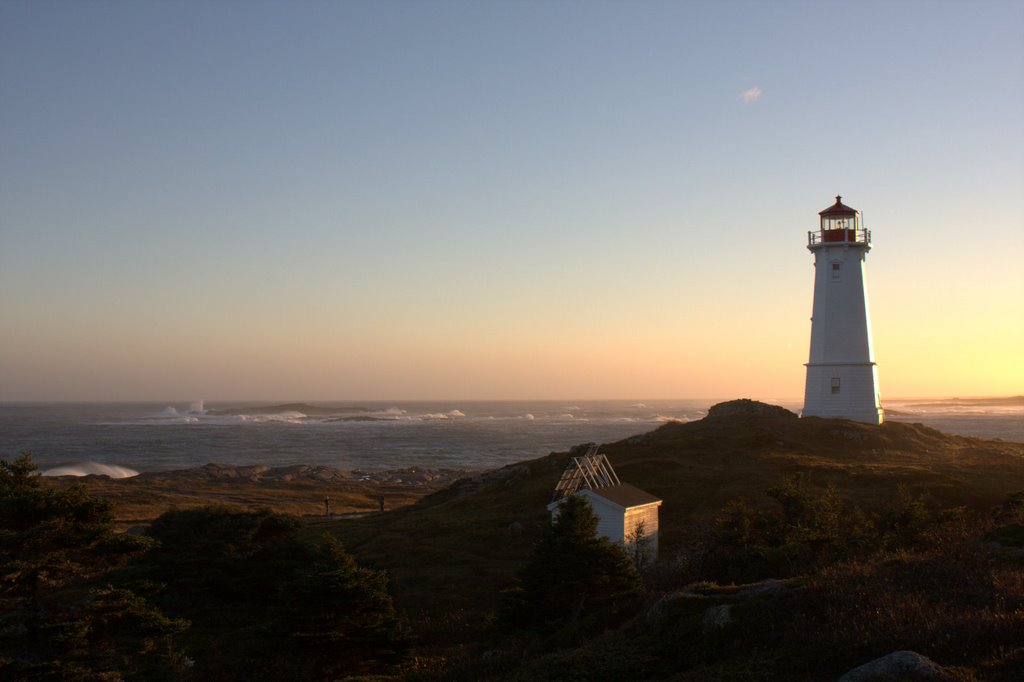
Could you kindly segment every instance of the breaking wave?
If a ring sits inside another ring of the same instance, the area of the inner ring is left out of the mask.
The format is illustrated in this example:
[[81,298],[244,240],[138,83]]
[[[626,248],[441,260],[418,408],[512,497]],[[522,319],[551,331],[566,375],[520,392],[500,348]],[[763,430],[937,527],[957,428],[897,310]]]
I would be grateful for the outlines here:
[[287,411],[273,414],[249,415],[243,414],[237,416],[238,420],[245,422],[254,422],[259,423],[272,422],[297,423],[303,423],[309,419],[307,415],[301,412],[295,411]]
[[466,417],[465,413],[457,409],[455,409],[445,413],[428,413],[411,418],[418,420],[443,420]]
[[266,424],[350,427],[367,428],[374,424],[410,425],[428,423],[463,422],[467,423],[500,422],[533,422],[538,425],[575,424],[597,423],[602,424],[659,424],[669,422],[685,422],[704,417],[706,410],[682,410],[678,412],[659,412],[648,404],[642,411],[639,403],[626,405],[620,410],[552,406],[550,411],[511,412],[487,415],[477,408],[467,412],[434,404],[423,410],[394,406],[355,407],[347,406],[331,407],[301,403],[267,406],[249,406],[207,409],[203,401],[196,401],[187,407],[168,406],[159,411],[124,421],[105,422],[109,425],[176,426],[188,425],[205,426],[257,425]]
[[1001,417],[1012,418],[1016,416],[1024,417],[1024,398],[1014,397],[998,399],[957,399],[922,401],[904,400],[882,401],[882,405],[890,415],[922,418],[967,417]]
[[110,465],[93,462],[85,462],[76,464],[55,467],[41,472],[41,476],[49,477],[72,476],[78,477],[92,475],[102,475],[111,478],[128,478],[137,476],[139,472],[129,468],[116,465]]

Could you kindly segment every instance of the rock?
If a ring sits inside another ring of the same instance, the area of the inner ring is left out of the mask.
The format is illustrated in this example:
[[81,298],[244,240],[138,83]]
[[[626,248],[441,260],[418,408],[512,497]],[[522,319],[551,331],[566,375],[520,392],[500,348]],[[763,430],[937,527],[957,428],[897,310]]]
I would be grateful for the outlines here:
[[897,651],[848,671],[837,682],[954,682],[957,678],[927,657],[912,651]]
[[510,468],[506,471],[504,485],[505,488],[510,488],[516,485],[530,476],[530,469],[526,464],[522,464]]
[[796,414],[779,406],[772,405],[748,399],[739,399],[716,404],[709,408],[707,417],[708,419],[728,417],[760,417],[765,416],[790,418],[794,419],[799,418]]
[[593,445],[594,446],[598,444],[591,442],[586,443],[578,444],[570,448],[569,455],[573,457],[585,455]]
[[671,605],[678,601],[686,596],[683,592],[672,592],[664,595],[655,602],[645,613],[645,619],[648,625],[656,630],[659,629]]
[[1024,547],[1008,546],[996,541],[990,541],[983,544],[983,548],[988,551],[1008,557],[1024,557]]
[[523,524],[518,521],[512,521],[508,526],[509,531],[515,534],[520,534],[523,532],[524,528]]
[[767,580],[750,586],[736,593],[736,598],[746,598],[764,596],[775,596],[789,591],[789,588],[782,582],[778,580]]
[[852,442],[864,444],[864,434],[858,431],[847,429],[834,429],[828,432],[831,435],[838,438],[843,438]]
[[731,605],[724,604],[710,607],[706,609],[702,617],[702,628],[704,632],[724,627],[732,622],[731,611]]

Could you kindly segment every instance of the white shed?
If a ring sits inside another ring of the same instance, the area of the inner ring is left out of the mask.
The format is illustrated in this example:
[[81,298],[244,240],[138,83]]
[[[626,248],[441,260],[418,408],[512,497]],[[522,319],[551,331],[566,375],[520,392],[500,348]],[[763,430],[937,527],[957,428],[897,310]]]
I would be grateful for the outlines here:
[[[621,545],[631,554],[639,551],[647,562],[657,559],[659,508],[664,501],[627,483],[621,483],[606,457],[597,453],[598,446],[592,444],[584,457],[572,457],[547,506],[553,520],[557,518],[560,501],[571,495],[582,495],[587,499],[598,521],[597,534]],[[636,546],[638,539],[642,544]]]

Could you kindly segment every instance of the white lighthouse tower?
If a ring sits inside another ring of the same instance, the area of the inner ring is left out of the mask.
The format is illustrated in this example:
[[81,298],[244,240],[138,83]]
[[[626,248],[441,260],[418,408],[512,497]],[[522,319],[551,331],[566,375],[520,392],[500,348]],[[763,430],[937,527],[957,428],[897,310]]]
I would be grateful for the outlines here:
[[873,356],[864,267],[866,256],[871,247],[871,234],[862,226],[859,212],[842,204],[838,195],[834,205],[820,212],[820,228],[808,233],[808,249],[814,254],[815,276],[810,352],[807,368],[803,416],[849,419],[874,424],[883,423],[883,411],[880,407],[876,364]]

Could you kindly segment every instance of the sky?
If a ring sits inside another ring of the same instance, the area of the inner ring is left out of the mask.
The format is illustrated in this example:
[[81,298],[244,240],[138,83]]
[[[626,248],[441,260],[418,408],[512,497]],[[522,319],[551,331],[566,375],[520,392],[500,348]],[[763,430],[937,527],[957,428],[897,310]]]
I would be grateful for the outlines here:
[[866,268],[881,399],[1024,394],[1024,1],[866,2],[355,1],[0,1],[0,401],[350,399],[802,398],[814,274],[806,236],[837,194],[861,212],[874,240]]

